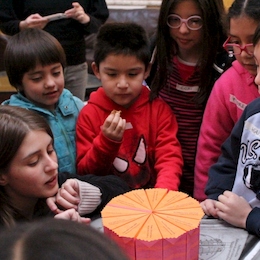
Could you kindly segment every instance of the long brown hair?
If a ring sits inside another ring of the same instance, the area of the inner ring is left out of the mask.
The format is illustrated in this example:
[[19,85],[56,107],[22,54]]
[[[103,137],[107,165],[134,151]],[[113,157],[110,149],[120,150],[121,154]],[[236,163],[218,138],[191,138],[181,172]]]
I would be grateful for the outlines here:
[[[200,75],[200,82],[199,84],[200,90],[195,97],[194,101],[199,104],[203,104],[207,99],[214,83],[214,74],[213,67],[217,53],[222,47],[222,45],[226,37],[225,31],[223,27],[224,6],[222,1],[218,0],[193,0],[201,10],[203,23],[202,50],[201,55],[198,61],[198,67]],[[172,9],[174,9],[175,5],[184,0],[163,0],[161,5],[158,23],[156,39],[156,54],[155,58],[157,63],[157,71],[152,81],[151,88],[151,99],[157,96],[160,90],[166,86],[167,78],[171,71],[172,57],[178,53],[178,47],[176,43],[172,38],[167,24],[167,17]]]
[[[43,131],[47,133],[53,140],[53,135],[51,130],[48,124],[45,119],[35,112],[22,108],[13,106],[9,106],[1,105],[0,108],[0,175],[4,174],[8,174],[8,171],[13,159],[27,134],[33,130]],[[9,226],[14,223],[13,214],[13,210],[15,207],[11,204],[3,186],[0,186],[0,222],[5,225]]]

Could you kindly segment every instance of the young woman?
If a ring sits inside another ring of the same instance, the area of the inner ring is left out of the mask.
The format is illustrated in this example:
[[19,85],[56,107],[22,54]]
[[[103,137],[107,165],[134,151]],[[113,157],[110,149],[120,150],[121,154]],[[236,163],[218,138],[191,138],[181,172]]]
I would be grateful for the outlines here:
[[[57,157],[53,147],[53,136],[50,127],[43,117],[32,111],[18,107],[1,105],[0,108],[0,208],[0,224],[9,226],[13,224],[17,221],[25,220],[29,221],[36,218],[48,215],[52,212],[60,214],[61,218],[68,218],[83,221],[85,221],[72,211],[75,210],[82,215],[86,215],[90,217],[99,213],[102,208],[111,198],[128,190],[128,186],[120,179],[115,176],[109,176],[100,178],[95,176],[90,175],[82,177],[65,173],[58,173],[58,168]],[[48,205],[50,205],[51,211],[46,204],[46,198],[48,198]],[[62,212],[59,208],[71,210]],[[59,190],[59,185],[63,186]]]

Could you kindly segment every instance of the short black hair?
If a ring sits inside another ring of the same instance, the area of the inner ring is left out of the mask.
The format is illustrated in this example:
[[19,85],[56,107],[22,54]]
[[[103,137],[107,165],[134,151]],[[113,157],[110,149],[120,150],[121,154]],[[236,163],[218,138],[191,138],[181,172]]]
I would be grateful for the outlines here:
[[34,28],[30,28],[21,31],[18,33],[10,37],[7,44],[4,55],[5,69],[9,80],[11,85],[18,89],[22,89],[22,81],[24,74],[30,70],[35,68],[39,63],[43,66],[49,65],[55,63],[60,63],[64,69],[66,61],[66,57],[63,49],[61,45],[58,40],[47,32],[43,30]]
[[150,44],[148,36],[146,32],[143,27],[135,23],[131,22],[120,23],[114,22],[116,23],[107,23],[100,27],[96,39],[94,46],[94,61],[99,68],[100,63],[105,60],[107,56],[112,54],[117,55],[121,54],[126,55],[134,56],[145,64],[145,68],[147,68],[149,64],[151,54],[150,51]]

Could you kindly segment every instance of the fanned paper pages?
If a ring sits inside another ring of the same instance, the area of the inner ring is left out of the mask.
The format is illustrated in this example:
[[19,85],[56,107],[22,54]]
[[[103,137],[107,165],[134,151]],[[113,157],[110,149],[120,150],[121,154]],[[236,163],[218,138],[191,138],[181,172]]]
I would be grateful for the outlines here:
[[204,214],[198,201],[181,192],[175,191],[169,191],[166,189],[154,188],[152,189],[140,189],[131,191],[113,198],[105,207],[101,213],[105,233],[117,242],[121,248],[125,251],[132,260],[143,260],[147,259],[152,260],[187,260],[198,259],[199,251],[199,227],[200,221]]

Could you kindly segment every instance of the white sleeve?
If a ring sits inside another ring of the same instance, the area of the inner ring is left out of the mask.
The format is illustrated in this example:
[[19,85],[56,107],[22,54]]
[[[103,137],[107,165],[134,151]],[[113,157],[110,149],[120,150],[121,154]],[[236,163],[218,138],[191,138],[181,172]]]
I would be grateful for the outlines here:
[[84,215],[92,212],[98,207],[101,202],[101,198],[102,194],[100,190],[100,189],[95,186],[83,181],[77,180],[79,187],[80,202],[78,206],[78,212],[80,215]]

